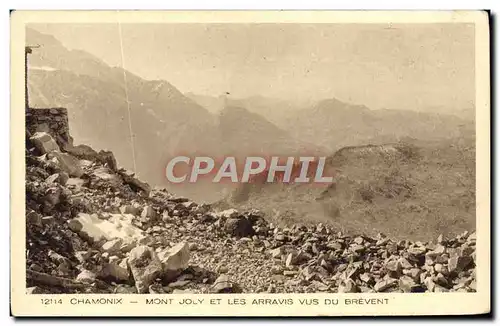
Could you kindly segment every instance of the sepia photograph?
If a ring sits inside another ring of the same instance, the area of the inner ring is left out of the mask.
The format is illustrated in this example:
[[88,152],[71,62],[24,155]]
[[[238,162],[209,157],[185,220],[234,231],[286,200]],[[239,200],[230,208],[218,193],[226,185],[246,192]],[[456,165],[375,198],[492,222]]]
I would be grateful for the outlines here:
[[[25,73],[14,82],[25,104],[17,138],[24,143],[24,158],[18,158],[20,178],[12,180],[23,187],[18,208],[26,218],[16,216],[24,247],[23,283],[16,290],[23,295],[66,295],[70,306],[117,303],[106,294],[135,295],[139,303],[185,304],[209,294],[256,295],[250,299],[242,295],[239,304],[257,307],[302,306],[351,304],[384,305],[397,293],[407,297],[438,293],[444,301],[450,292],[473,296],[489,287],[489,138],[487,133],[489,126],[489,81],[476,70],[490,64],[478,52],[478,38],[488,40],[488,16],[477,12],[459,19],[421,21],[380,19],[371,21],[264,19],[238,21],[207,19],[181,21],[173,12],[171,21],[120,19],[110,13],[109,20],[90,20],[38,19],[21,24],[23,51],[14,52]],[[294,298],[279,295],[311,294],[327,296]],[[62,299],[42,299],[45,305],[63,303]],[[476,177],[480,165],[484,173],[480,183]],[[486,244],[480,261],[479,243]],[[21,101],[12,111],[22,112]],[[477,273],[481,263],[487,270]]]

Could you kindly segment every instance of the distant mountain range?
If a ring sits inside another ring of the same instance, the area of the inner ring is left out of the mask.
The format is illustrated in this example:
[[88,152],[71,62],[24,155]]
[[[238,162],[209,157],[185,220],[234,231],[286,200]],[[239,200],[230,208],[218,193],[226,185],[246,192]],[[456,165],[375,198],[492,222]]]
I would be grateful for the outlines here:
[[313,104],[274,99],[258,96],[242,99],[224,98],[220,96],[203,96],[189,93],[185,95],[166,80],[146,80],[119,67],[111,67],[98,58],[84,51],[67,49],[54,37],[40,33],[32,29],[26,29],[26,44],[41,44],[29,57],[29,78],[30,106],[35,107],[63,107],[68,108],[71,132],[76,144],[83,143],[98,149],[112,149],[119,163],[129,169],[133,169],[132,139],[135,151],[135,162],[139,177],[154,185],[165,185],[164,169],[169,159],[178,155],[194,156],[198,153],[216,157],[231,155],[239,157],[258,155],[330,154],[342,146],[393,141],[406,137],[421,139],[453,138],[464,133],[474,132],[474,123],[457,117],[407,111],[371,110],[364,106],[353,105],[334,99],[329,99]]
[[[283,100],[255,96],[242,99],[227,98],[227,103],[240,106],[265,118],[295,138],[307,143],[311,143],[328,151],[328,154],[345,146],[363,145],[369,143],[382,143],[393,142],[408,138],[430,140],[454,138],[464,136],[468,137],[475,133],[474,118],[474,110],[469,108],[457,109],[456,115],[452,115],[404,110],[372,110],[363,105],[355,105],[343,102],[335,98],[323,100],[308,107]],[[208,96],[198,96],[190,93],[190,98],[199,103],[215,103],[216,99]],[[213,104],[212,109],[217,108]]]

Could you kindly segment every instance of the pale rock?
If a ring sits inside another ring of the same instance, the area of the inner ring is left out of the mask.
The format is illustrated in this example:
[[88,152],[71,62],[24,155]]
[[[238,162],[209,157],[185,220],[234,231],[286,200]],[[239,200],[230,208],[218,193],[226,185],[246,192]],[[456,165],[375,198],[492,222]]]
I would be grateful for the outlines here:
[[228,275],[223,274],[219,276],[213,284],[211,288],[212,293],[241,293],[241,289],[234,283],[230,281],[230,279]]
[[446,288],[442,286],[436,284],[434,287],[433,291],[437,293],[445,293],[450,291]]
[[44,154],[56,151],[60,151],[60,149],[56,142],[52,137],[51,135],[45,132],[36,132],[30,139],[34,145],[40,153]]
[[112,253],[114,253],[119,252],[123,244],[123,240],[121,239],[114,239],[109,241],[108,241],[102,245],[102,250],[111,254]]
[[377,240],[376,245],[377,246],[384,246],[389,243],[390,239],[386,238],[381,239]]
[[225,221],[224,226],[224,230],[229,234],[233,236],[239,237],[243,237],[254,236],[255,232],[249,220],[242,216],[234,218],[229,218]]
[[410,254],[418,257],[424,255],[426,252],[427,251],[425,247],[412,247],[407,250]]
[[399,262],[402,268],[405,269],[409,269],[413,268],[413,266],[406,258],[402,257],[399,260]]
[[60,174],[56,173],[54,174],[53,174],[45,179],[45,182],[49,184],[53,183],[58,179],[59,175]]
[[226,210],[216,213],[216,216],[219,218],[227,218],[225,219],[232,218],[236,218],[241,215],[240,214],[236,209],[230,209]]
[[282,267],[276,265],[271,267],[271,273],[273,274],[280,275],[278,274],[283,274],[284,271]]
[[165,275],[167,279],[174,277],[183,270],[189,266],[190,253],[188,244],[185,242],[181,242],[168,250],[164,251],[159,254],[159,258],[162,264]]
[[372,283],[373,281],[373,277],[368,273],[362,273],[364,274],[360,274],[359,277],[360,280],[368,284]]
[[434,265],[434,268],[437,273],[440,273],[444,275],[448,275],[449,273],[449,272],[446,266],[445,266],[442,264],[438,263]]

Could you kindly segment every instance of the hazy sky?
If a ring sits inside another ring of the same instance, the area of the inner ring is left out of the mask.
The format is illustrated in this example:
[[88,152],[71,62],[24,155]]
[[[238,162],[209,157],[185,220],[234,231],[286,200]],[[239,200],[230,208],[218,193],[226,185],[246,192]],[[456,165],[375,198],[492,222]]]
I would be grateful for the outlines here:
[[[372,108],[411,109],[424,109],[437,106],[445,111],[474,105],[474,26],[462,24],[408,24],[390,26],[370,24],[129,24],[122,26],[122,38],[126,69],[147,79],[165,79],[182,91],[217,96],[227,91],[237,97],[259,95],[298,100],[336,97],[342,100],[366,105]],[[116,24],[69,25],[65,24],[33,25],[40,32],[55,35],[66,47],[86,50],[113,66],[121,65],[119,30]]]

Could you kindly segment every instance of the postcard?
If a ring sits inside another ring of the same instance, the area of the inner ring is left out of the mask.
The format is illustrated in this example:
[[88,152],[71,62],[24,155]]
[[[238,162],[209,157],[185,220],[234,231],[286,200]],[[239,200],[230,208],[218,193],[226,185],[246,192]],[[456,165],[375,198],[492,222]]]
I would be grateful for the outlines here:
[[490,310],[490,72],[489,15],[482,11],[12,11],[11,16],[11,309],[13,316],[375,316],[488,314]]

